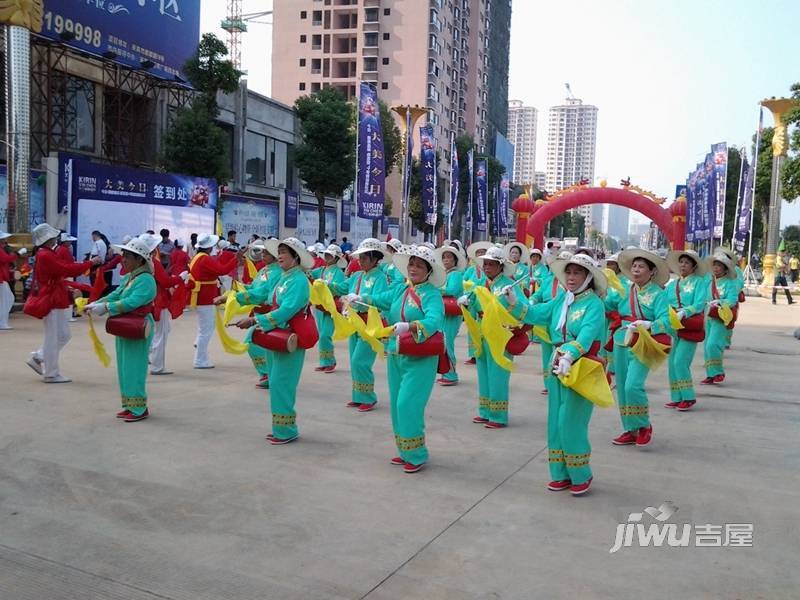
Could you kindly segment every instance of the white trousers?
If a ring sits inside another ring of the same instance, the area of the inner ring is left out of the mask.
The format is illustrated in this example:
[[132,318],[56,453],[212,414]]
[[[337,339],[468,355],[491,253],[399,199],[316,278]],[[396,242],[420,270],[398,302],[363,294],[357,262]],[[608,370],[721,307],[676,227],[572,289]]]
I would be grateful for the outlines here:
[[43,372],[43,377],[54,377],[60,375],[58,360],[60,352],[71,339],[71,333],[69,327],[69,320],[72,308],[66,309],[54,309],[43,319],[44,325],[44,340],[42,348],[36,351],[37,356],[44,361]]
[[154,331],[149,353],[150,372],[160,372],[165,370],[165,356],[167,341],[171,328],[171,315],[168,309],[162,309],[159,321],[155,321]]
[[233,279],[230,275],[224,275],[219,277],[219,280],[222,293],[226,292],[232,289],[232,285]]
[[0,282],[0,330],[9,327],[9,315],[14,303],[14,295],[8,282],[2,281],[4,282]]
[[194,357],[194,366],[208,366],[210,362],[208,355],[208,346],[214,331],[215,323],[215,315],[216,307],[212,305],[196,306],[198,321],[197,335],[195,343],[196,347]]

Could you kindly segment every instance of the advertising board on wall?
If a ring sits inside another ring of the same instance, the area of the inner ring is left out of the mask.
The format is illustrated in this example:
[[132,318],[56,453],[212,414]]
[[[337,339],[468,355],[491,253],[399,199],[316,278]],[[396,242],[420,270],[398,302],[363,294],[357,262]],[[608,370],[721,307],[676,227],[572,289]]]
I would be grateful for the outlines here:
[[222,195],[222,208],[219,214],[222,231],[226,233],[232,230],[237,232],[237,239],[240,243],[244,243],[254,234],[264,237],[274,236],[279,238],[279,207],[278,202],[253,197],[232,195]]
[[[299,207],[297,227],[294,236],[308,245],[315,243],[318,239],[319,219],[317,206],[313,205],[300,203]],[[335,208],[325,207],[325,231],[328,235],[330,240],[337,239],[337,216]]]
[[180,74],[183,64],[196,50],[199,37],[200,13],[200,0],[45,0],[41,35],[85,52],[104,57],[137,69],[145,68],[154,76],[171,80]]
[[[45,172],[40,170],[31,170],[29,178],[29,225],[31,230],[37,225],[45,222]],[[10,231],[8,220],[8,182],[6,165],[0,165],[0,231]]]

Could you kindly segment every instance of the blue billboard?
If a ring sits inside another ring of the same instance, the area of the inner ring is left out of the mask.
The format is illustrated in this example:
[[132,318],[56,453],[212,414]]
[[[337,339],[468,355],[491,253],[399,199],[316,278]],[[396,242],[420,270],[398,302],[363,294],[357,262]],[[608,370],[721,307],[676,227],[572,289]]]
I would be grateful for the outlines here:
[[[36,170],[31,169],[29,176],[29,226],[31,231],[37,225],[45,222],[45,190],[46,176],[44,171]],[[11,231],[11,227],[8,221],[8,186],[7,169],[6,165],[0,165],[0,231]]]
[[239,236],[239,240],[242,244],[253,235],[256,234],[262,237],[276,237],[280,236],[279,223],[279,201],[236,195],[223,195],[222,208],[219,215],[223,232],[236,231]]
[[107,58],[137,69],[145,69],[149,73],[160,78],[172,80],[180,75],[184,63],[196,50],[199,38],[200,12],[200,0],[45,0],[41,35],[83,51]]

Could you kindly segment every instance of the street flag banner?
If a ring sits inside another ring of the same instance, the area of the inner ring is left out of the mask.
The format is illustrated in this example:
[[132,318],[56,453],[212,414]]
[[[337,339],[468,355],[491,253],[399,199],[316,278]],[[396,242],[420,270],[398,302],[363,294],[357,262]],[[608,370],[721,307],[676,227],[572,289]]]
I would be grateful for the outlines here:
[[453,140],[451,151],[451,167],[450,190],[450,202],[448,216],[449,220],[451,220],[456,210],[459,192],[460,176],[459,159],[455,140]]
[[383,137],[380,122],[380,113],[376,92],[367,83],[362,83],[360,87],[359,117],[357,199],[357,216],[366,219],[377,219],[383,217],[385,194],[385,165]]
[[743,158],[743,166],[742,171],[744,175],[741,179],[739,189],[739,193],[741,198],[739,206],[740,206],[735,225],[735,249],[739,254],[743,254],[750,229],[753,194],[754,172],[754,165],[749,165],[747,159]]
[[714,167],[714,198],[715,202],[714,209],[714,224],[713,237],[722,240],[723,235],[726,198],[728,155],[727,150],[727,144],[725,142],[712,145],[712,152]]
[[491,218],[490,231],[492,236],[495,237],[499,236],[498,218],[499,212],[498,206],[499,202],[499,188],[495,188],[492,192],[493,197],[494,201],[490,212],[491,214]]
[[479,160],[476,164],[476,171],[475,173],[477,185],[477,218],[476,229],[481,232],[485,232],[487,228],[488,177],[487,174],[487,160]]
[[468,180],[469,184],[467,204],[466,227],[466,238],[471,241],[473,229],[473,201],[474,179],[474,152],[471,148],[468,153]]
[[498,221],[499,229],[499,235],[504,236],[508,236],[508,211],[510,203],[510,180],[508,175],[504,174],[501,179],[500,186],[499,209],[499,217]]
[[435,227],[437,218],[436,178],[436,153],[433,126],[429,124],[425,126],[420,127],[420,157],[421,197],[424,213],[425,224]]

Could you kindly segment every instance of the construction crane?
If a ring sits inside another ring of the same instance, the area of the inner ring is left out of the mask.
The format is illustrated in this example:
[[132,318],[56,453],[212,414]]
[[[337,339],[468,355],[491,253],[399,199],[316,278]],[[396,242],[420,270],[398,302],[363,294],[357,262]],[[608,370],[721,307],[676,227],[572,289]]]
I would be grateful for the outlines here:
[[271,15],[273,10],[249,13],[243,13],[242,4],[243,0],[228,0],[227,7],[227,16],[221,23],[221,28],[228,33],[228,47],[231,60],[235,68],[241,70],[241,35],[247,32],[247,23],[249,22],[269,25],[272,22],[264,21],[258,21],[258,19]]
[[568,99],[573,100],[575,100],[575,97],[572,91],[569,83],[565,83],[566,91],[567,89]]

